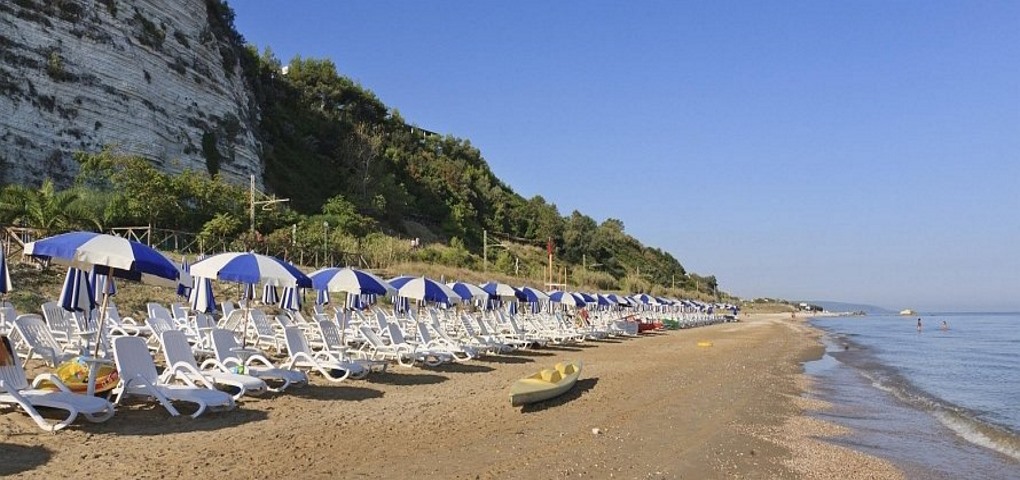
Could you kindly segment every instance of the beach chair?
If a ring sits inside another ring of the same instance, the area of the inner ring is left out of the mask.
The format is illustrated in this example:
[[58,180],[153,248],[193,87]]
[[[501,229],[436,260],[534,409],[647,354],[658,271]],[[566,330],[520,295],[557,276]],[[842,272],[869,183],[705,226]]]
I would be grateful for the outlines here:
[[[62,429],[72,424],[80,413],[88,422],[99,423],[110,419],[115,413],[114,405],[103,398],[73,393],[56,375],[45,373],[36,376],[30,387],[22,366],[8,338],[0,335],[0,404],[17,406],[26,412],[41,429],[52,432]],[[57,409],[69,412],[67,417],[55,423],[51,423],[37,411],[38,407]],[[57,391],[37,388],[44,380],[57,387]]]
[[341,382],[356,372],[358,376],[363,377],[368,372],[362,366],[351,362],[342,362],[327,352],[314,352],[309,348],[306,338],[300,329],[296,327],[287,327],[285,331],[285,339],[289,357],[288,361],[283,364],[283,368],[288,370],[301,369],[307,371],[316,370],[327,379],[334,382]]
[[39,355],[47,365],[54,368],[63,362],[76,356],[80,353],[76,351],[66,351],[63,346],[53,337],[51,332],[41,318],[34,314],[24,314],[14,320],[15,329],[22,341],[23,347],[28,350],[25,356],[25,361],[29,360],[35,355]]
[[408,367],[413,366],[415,360],[414,355],[413,348],[407,345],[392,345],[387,343],[367,325],[361,325],[358,330],[365,341],[358,350],[360,352],[368,358],[374,360],[395,360],[399,365]]
[[391,345],[396,347],[407,346],[412,353],[414,361],[419,361],[427,366],[432,367],[445,363],[454,361],[454,356],[446,351],[430,349],[421,343],[407,340],[403,333],[402,329],[395,323],[389,323],[388,327]]
[[[115,402],[118,406],[125,396],[138,396],[155,399],[173,416],[180,416],[179,411],[172,405],[173,401],[193,403],[199,407],[190,417],[196,418],[208,410],[212,411],[231,410],[236,406],[233,398],[228,394],[215,389],[213,385],[205,381],[195,382],[187,376],[173,375],[169,380],[176,379],[182,381],[184,385],[163,383],[158,375],[155,364],[149,353],[145,341],[137,337],[126,336],[113,339],[113,356],[121,381],[113,391]],[[205,388],[198,386],[197,383],[203,383]]]
[[139,324],[132,317],[121,317],[117,306],[111,301],[107,305],[106,316],[107,325],[111,328],[111,332],[115,332],[120,331],[127,335],[136,336],[147,336],[152,334],[152,329],[143,324]]
[[54,338],[58,341],[65,345],[70,345],[76,342],[73,340],[74,332],[70,319],[65,310],[55,302],[51,302],[42,303],[41,308],[45,320]]
[[317,324],[323,347],[322,351],[326,352],[335,357],[339,361],[356,363],[365,369],[363,373],[356,373],[352,371],[351,378],[356,379],[364,378],[371,371],[385,372],[388,363],[381,361],[371,360],[367,358],[353,358],[348,355],[349,349],[342,340],[339,326],[334,322],[327,320],[320,320]]
[[163,347],[163,352],[167,367],[161,376],[161,380],[165,383],[174,375],[186,376],[194,382],[210,383],[227,386],[239,390],[233,396],[235,401],[247,394],[258,395],[265,393],[269,388],[263,380],[250,375],[243,375],[235,373],[221,363],[214,359],[205,360],[200,368],[192,353],[191,348],[182,332],[173,330],[163,332],[160,339]]
[[[243,362],[237,353],[240,346],[232,331],[217,328],[210,332],[210,336],[214,353],[214,357],[220,364],[229,369],[241,367],[245,374],[253,376],[267,382],[269,391],[280,392],[293,385],[304,385],[308,383],[307,375],[300,371],[288,370],[276,367],[272,362],[263,355],[258,353],[249,354]],[[274,388],[275,383],[280,385]]]
[[416,325],[421,346],[427,350],[446,353],[456,362],[463,362],[477,358],[478,354],[477,350],[469,346],[461,344],[439,336],[435,338],[431,335],[430,328],[428,324],[424,322],[417,322]]
[[251,339],[254,339],[254,346],[257,347],[260,343],[265,342],[271,344],[277,353],[281,353],[285,342],[283,335],[279,334],[273,327],[265,313],[259,309],[253,309],[249,311],[249,331],[244,333]]

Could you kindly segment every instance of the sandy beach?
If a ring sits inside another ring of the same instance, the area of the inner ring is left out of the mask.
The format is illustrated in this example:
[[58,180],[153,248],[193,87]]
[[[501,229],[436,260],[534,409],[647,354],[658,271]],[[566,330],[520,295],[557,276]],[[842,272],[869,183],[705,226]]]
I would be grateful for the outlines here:
[[[100,473],[111,477],[172,478],[227,474],[242,478],[299,475],[303,478],[403,478],[422,475],[443,478],[900,478],[890,464],[816,439],[841,431],[806,414],[825,407],[800,395],[809,386],[801,373],[801,363],[822,355],[816,331],[786,314],[744,316],[742,322],[648,335],[641,338],[587,342],[579,346],[542,348],[431,369],[391,367],[389,373],[372,375],[366,380],[332,384],[314,376],[312,385],[277,395],[246,399],[236,411],[194,418],[171,418],[163,409],[139,403],[125,404],[107,424],[81,424],[56,434],[43,433],[22,413],[0,414],[0,475],[81,477]],[[583,359],[585,367],[577,386],[565,396],[521,409],[509,406],[508,387],[514,380],[565,359]],[[696,346],[702,340],[711,341],[712,347]],[[42,371],[33,361],[32,372]]]

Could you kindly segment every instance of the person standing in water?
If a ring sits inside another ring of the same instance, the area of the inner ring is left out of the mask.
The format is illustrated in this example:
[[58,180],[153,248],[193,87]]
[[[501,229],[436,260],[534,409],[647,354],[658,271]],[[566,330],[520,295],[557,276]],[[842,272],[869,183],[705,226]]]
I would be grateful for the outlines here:
[[917,320],[917,331],[920,332],[922,331],[922,321],[920,317]]
[[945,331],[949,330],[949,326],[947,322],[947,321],[944,320],[941,325],[940,328],[941,330]]

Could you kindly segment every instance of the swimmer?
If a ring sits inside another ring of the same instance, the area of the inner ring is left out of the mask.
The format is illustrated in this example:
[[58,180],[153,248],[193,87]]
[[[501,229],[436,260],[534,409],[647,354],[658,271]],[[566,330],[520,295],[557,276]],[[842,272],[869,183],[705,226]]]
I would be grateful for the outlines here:
[[945,331],[949,330],[949,326],[947,322],[947,321],[944,320],[941,325],[940,328],[940,330]]
[[916,328],[918,332],[921,332],[922,330],[922,321],[920,317],[917,320],[917,324]]

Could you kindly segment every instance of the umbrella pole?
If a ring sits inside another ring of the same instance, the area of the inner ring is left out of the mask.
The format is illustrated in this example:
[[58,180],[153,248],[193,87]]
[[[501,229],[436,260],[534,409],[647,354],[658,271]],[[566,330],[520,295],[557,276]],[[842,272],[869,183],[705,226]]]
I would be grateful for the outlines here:
[[113,267],[109,266],[107,274],[107,280],[104,284],[103,293],[103,300],[100,309],[98,323],[99,323],[94,357],[98,359],[101,345],[105,340],[105,323],[109,297],[109,282],[112,282]]

